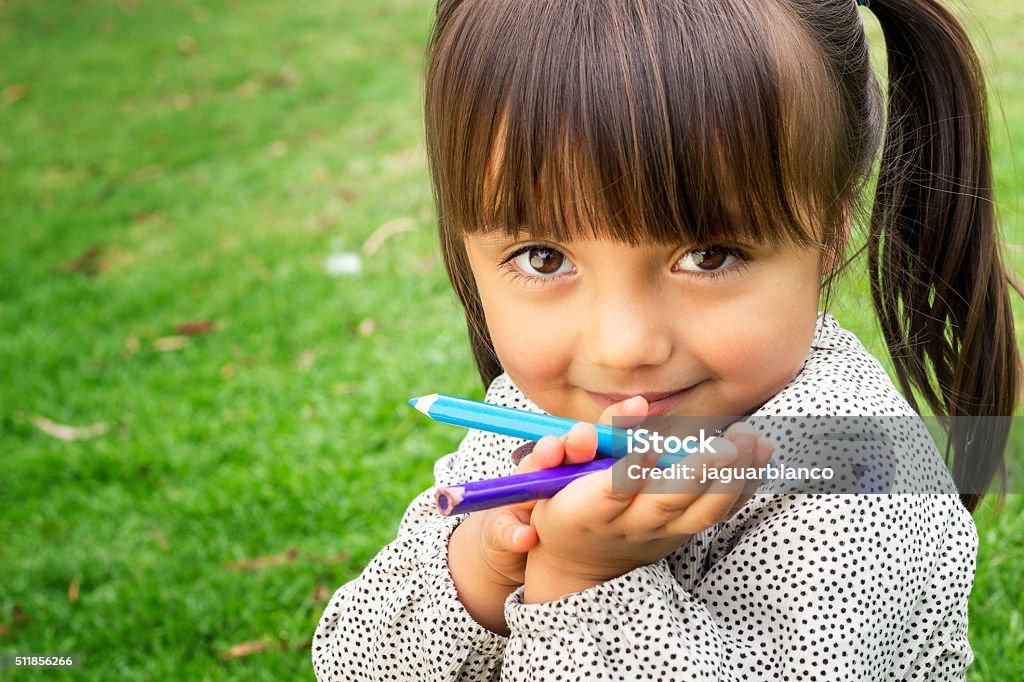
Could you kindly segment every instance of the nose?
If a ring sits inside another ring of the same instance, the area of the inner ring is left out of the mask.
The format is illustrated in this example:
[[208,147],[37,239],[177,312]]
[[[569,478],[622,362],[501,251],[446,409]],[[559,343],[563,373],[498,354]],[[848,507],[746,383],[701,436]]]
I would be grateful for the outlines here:
[[673,348],[673,340],[671,332],[672,311],[666,309],[649,290],[642,294],[621,289],[613,293],[606,290],[593,302],[583,342],[591,363],[614,370],[627,371],[646,366],[656,366],[665,363],[671,355]]

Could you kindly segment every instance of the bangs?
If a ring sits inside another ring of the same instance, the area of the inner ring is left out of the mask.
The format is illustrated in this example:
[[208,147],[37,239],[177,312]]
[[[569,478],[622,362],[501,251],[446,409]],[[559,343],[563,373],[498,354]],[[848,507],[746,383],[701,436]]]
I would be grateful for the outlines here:
[[850,180],[835,173],[840,103],[822,60],[791,58],[818,53],[797,22],[774,3],[742,0],[535,2],[520,0],[467,0],[440,4],[427,77],[426,118],[427,148],[442,232],[460,234],[497,230],[563,241],[584,236],[606,237],[636,245],[642,242],[707,244],[718,240],[820,244],[838,224]]

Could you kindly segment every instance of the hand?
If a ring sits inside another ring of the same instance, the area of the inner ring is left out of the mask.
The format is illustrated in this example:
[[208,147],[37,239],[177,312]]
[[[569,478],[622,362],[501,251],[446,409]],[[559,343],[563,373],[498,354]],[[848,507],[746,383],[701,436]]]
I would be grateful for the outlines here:
[[[534,501],[471,513],[456,529],[449,540],[448,553],[449,570],[460,598],[469,613],[481,624],[499,634],[507,634],[503,613],[503,603],[509,593],[524,582],[527,553],[538,544],[537,531],[529,524]],[[577,424],[562,438],[550,436],[539,439],[530,454],[523,458],[514,473],[523,473],[556,467],[564,463],[579,464],[592,460],[597,444],[596,432],[591,425]]]
[[[538,532],[539,542],[529,552],[525,577],[527,602],[548,601],[592,586],[667,556],[695,534],[728,518],[746,503],[760,485],[760,481],[702,479],[703,468],[714,469],[764,467],[775,450],[748,424],[736,423],[727,429],[723,437],[712,439],[716,454],[700,453],[688,456],[685,460],[697,473],[692,479],[665,481],[627,479],[620,473],[613,493],[611,470],[590,475],[573,482],[551,499],[537,501],[530,520]],[[636,418],[638,400],[646,414],[646,402],[639,397],[610,407],[602,414],[601,423],[609,423],[612,417],[626,415]]]

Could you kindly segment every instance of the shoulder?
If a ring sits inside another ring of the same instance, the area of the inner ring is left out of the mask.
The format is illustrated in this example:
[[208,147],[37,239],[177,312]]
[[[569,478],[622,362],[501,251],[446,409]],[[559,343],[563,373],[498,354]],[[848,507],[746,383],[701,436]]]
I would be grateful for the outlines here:
[[891,416],[914,416],[916,413],[890,378],[880,361],[870,353],[853,333],[841,327],[838,321],[829,313],[820,313],[818,319],[813,341],[803,365],[792,381],[756,411],[760,415]]

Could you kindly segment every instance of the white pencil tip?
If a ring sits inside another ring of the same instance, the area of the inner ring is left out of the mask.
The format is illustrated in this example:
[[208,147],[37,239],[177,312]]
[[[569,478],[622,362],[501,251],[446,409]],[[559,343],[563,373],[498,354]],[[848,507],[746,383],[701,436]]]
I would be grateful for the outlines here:
[[425,414],[429,415],[429,409],[437,400],[439,396],[437,393],[415,398],[409,400],[409,404],[417,410]]

